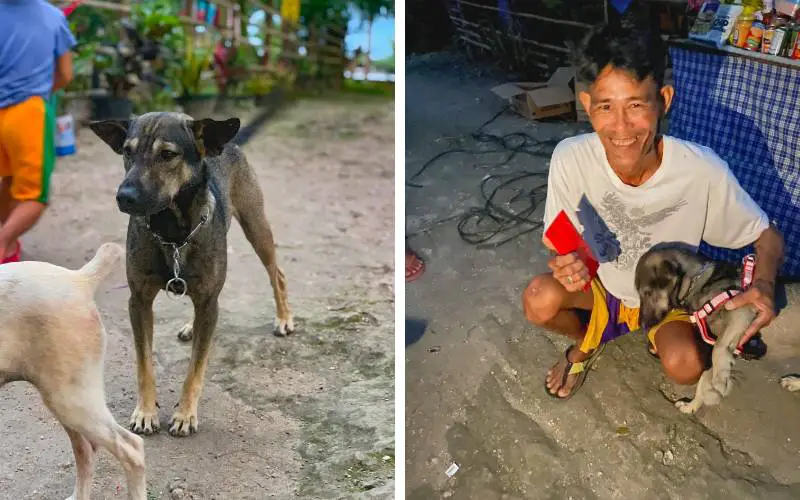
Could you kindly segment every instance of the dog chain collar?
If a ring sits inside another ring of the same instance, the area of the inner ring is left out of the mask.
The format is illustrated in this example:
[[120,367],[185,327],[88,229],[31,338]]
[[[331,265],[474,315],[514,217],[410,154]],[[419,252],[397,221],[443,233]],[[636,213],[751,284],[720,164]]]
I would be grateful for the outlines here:
[[173,251],[173,278],[166,282],[165,291],[170,298],[179,298],[184,296],[187,291],[187,284],[185,280],[180,277],[180,250],[189,243],[193,236],[203,224],[207,222],[209,213],[206,209],[199,222],[184,240],[180,243],[169,242],[165,240],[160,236],[154,232],[152,233],[155,237],[162,245],[172,247]]

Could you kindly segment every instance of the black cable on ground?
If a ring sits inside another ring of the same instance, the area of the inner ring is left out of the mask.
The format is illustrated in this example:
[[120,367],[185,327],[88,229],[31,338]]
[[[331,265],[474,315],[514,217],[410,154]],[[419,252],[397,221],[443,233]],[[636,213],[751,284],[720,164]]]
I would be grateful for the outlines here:
[[[483,203],[483,207],[473,207],[463,214],[436,221],[416,233],[407,235],[409,238],[428,231],[431,227],[458,218],[457,229],[462,240],[482,248],[496,248],[520,236],[542,228],[542,221],[534,218],[533,214],[545,199],[547,184],[547,173],[524,170],[508,173],[490,173],[483,178],[480,187]],[[559,139],[541,141],[524,132],[515,132],[500,136],[483,132],[484,128],[493,122],[511,107],[507,106],[480,126],[471,136],[476,143],[492,144],[496,147],[478,149],[454,148],[438,154],[429,160],[406,182],[406,187],[420,188],[424,186],[412,182],[443,157],[457,153],[478,156],[493,153],[507,153],[506,158],[490,168],[495,169],[508,164],[519,154],[549,158]],[[530,188],[531,181],[535,181],[536,185]]]

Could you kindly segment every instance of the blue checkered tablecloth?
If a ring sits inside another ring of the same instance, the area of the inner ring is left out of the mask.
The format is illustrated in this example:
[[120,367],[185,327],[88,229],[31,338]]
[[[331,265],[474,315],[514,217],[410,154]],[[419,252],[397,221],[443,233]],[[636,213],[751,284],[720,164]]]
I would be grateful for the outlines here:
[[[670,116],[669,134],[687,140],[710,147],[727,162],[742,186],[765,211],[773,222],[784,234],[786,245],[786,260],[779,274],[789,277],[800,277],[800,67],[790,67],[767,63],[736,55],[726,55],[670,46],[676,92]],[[703,245],[700,250],[710,257],[723,260],[738,260],[753,248],[734,251]]]

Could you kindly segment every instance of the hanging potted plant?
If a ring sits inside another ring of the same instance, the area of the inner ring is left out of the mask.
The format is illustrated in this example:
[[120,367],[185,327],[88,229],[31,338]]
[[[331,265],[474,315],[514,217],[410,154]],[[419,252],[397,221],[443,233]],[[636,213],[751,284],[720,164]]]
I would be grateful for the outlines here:
[[183,52],[183,59],[175,74],[180,90],[180,94],[177,101],[188,115],[199,117],[209,116],[213,113],[216,103],[216,94],[202,94],[204,84],[208,84],[203,78],[203,74],[211,65],[213,54],[213,47],[193,47],[190,37],[185,37],[185,48]]
[[107,89],[107,95],[93,97],[94,119],[127,118],[133,113],[134,104],[130,93],[146,82],[160,83],[152,68],[161,69],[165,60],[175,55],[168,45],[175,43],[174,39],[181,37],[180,22],[169,0],[157,0],[152,2],[140,3],[133,6],[130,19],[121,19],[118,32],[112,32],[96,50],[95,65],[95,86]]

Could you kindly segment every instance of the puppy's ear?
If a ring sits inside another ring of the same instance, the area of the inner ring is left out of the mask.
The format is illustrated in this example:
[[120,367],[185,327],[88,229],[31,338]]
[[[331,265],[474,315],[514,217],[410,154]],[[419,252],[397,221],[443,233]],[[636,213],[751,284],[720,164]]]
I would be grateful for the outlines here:
[[704,264],[698,273],[692,275],[686,274],[682,278],[678,295],[678,299],[681,301],[685,300],[690,294],[699,289],[710,279],[715,269],[714,265],[710,262]]
[[206,118],[190,122],[190,128],[193,132],[198,149],[201,155],[214,156],[221,154],[225,145],[236,136],[240,127],[240,120],[237,118],[231,118],[227,120],[221,121]]
[[103,121],[96,121],[89,124],[91,130],[100,138],[110,146],[112,150],[118,154],[122,154],[123,149],[123,145],[129,131],[130,120],[105,120]]

